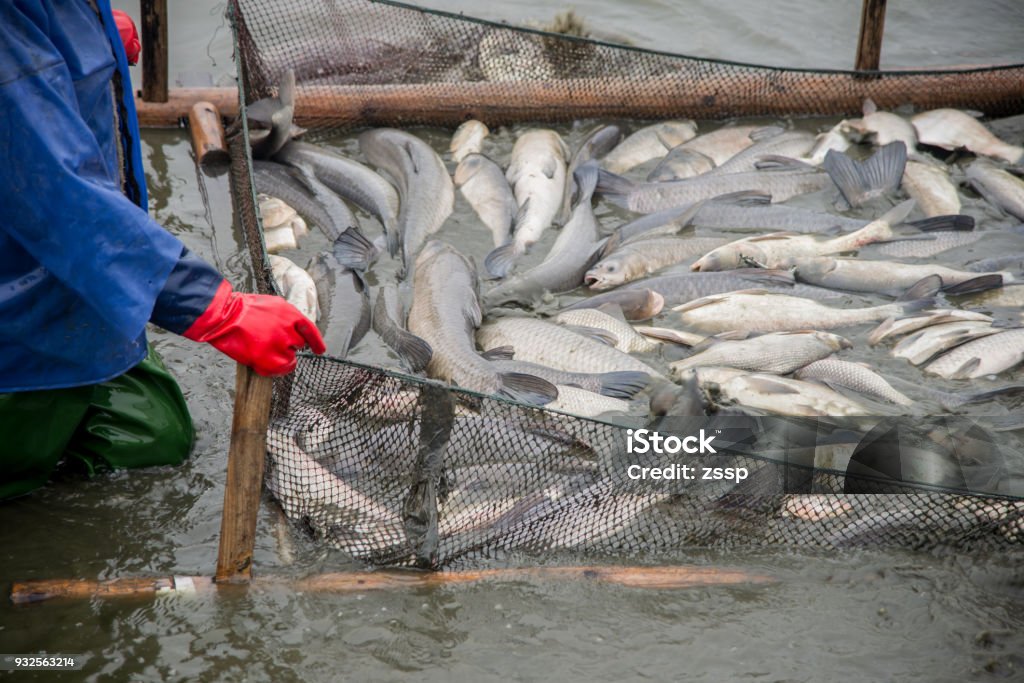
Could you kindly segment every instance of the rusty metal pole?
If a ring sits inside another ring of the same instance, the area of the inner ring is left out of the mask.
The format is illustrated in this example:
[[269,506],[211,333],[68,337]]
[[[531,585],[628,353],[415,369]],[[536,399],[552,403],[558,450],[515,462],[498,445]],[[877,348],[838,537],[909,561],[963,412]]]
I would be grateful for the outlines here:
[[860,30],[855,66],[855,70],[878,70],[880,62],[880,55],[883,36],[886,5],[886,0],[863,0]]
[[167,0],[140,0],[142,31],[142,82],[141,95],[143,100],[149,102],[168,102],[168,40],[167,17]]

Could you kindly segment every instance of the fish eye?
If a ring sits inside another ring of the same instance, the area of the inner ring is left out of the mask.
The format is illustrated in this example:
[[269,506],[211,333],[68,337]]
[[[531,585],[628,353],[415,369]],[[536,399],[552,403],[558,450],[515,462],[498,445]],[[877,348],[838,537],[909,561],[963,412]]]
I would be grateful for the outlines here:
[[615,272],[617,269],[616,265],[613,263],[608,263],[605,268],[607,272]]

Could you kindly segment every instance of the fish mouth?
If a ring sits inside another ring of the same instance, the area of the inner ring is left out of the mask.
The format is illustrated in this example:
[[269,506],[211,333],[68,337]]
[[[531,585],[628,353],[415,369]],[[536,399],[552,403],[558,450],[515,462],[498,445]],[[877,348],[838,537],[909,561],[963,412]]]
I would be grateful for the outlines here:
[[598,276],[590,273],[584,274],[584,284],[589,287],[593,289],[601,289],[600,284],[602,284],[602,279]]

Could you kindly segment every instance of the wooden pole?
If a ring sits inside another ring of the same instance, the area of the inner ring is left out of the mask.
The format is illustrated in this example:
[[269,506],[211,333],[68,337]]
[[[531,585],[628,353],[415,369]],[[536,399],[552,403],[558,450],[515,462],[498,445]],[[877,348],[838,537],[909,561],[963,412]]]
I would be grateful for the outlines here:
[[[738,73],[726,83],[719,77],[709,76],[691,80],[657,76],[646,80],[572,79],[510,83],[486,81],[374,86],[298,86],[294,120],[301,126],[375,126],[434,125],[455,127],[472,116],[491,125],[536,121],[562,121],[586,118],[664,118],[678,115],[707,120],[736,116],[800,115],[834,116],[860,113],[865,98],[870,98],[883,110],[910,104],[917,109],[964,108],[982,111],[989,116],[1013,115],[1024,111],[1024,66],[1013,66],[990,69],[917,72],[886,71],[884,78],[863,78],[854,72],[820,73],[779,72],[769,84],[762,74]],[[236,91],[232,88],[172,89],[167,103],[136,102],[141,126],[178,126],[196,100],[209,100],[227,117],[237,116]]]
[[[299,579],[284,579],[276,577],[261,577],[253,582],[260,587],[281,586],[295,591],[333,593],[345,593],[384,590],[418,589],[479,581],[590,581],[636,588],[661,590],[732,585],[749,585],[775,583],[774,577],[735,569],[693,566],[550,566],[546,567],[429,572],[405,570],[389,570],[323,574]],[[189,576],[188,577],[126,578],[103,581],[57,579],[14,582],[10,599],[17,605],[58,598],[135,597],[167,593],[194,593],[210,589],[214,584],[209,577]]]
[[142,17],[142,36],[141,40],[142,56],[142,83],[141,96],[144,101],[164,103],[168,101],[168,41],[167,18],[167,0],[139,0]]
[[258,375],[248,367],[239,364],[237,368],[233,419],[217,566],[215,580],[224,583],[246,583],[251,580],[257,518],[264,467],[266,436],[272,393],[272,379]]
[[203,165],[213,163],[228,163],[230,159],[226,144],[222,118],[215,105],[207,101],[199,101],[192,106],[189,112],[189,126],[196,160],[197,164]]
[[860,30],[855,65],[855,69],[859,71],[866,70],[873,71],[879,69],[881,48],[884,30],[884,23],[886,7],[886,0],[863,0]]

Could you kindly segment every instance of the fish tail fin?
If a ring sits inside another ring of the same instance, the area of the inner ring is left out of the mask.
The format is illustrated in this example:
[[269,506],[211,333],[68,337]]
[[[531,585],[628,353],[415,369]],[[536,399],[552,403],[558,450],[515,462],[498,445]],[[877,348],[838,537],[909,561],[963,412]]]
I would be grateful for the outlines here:
[[556,386],[548,381],[535,376],[524,373],[512,372],[497,374],[501,385],[498,394],[519,402],[531,405],[542,406],[555,400],[558,396],[558,391]]
[[589,201],[597,187],[601,170],[596,161],[591,160],[581,165],[574,170],[574,177],[577,187],[577,204],[584,201]]
[[635,182],[631,180],[603,169],[599,169],[595,191],[603,196],[608,200],[618,205],[625,207],[629,195],[637,186]]
[[628,399],[647,387],[651,381],[651,376],[645,372],[635,371],[616,371],[604,373],[601,376],[599,393],[606,396],[617,398]]
[[484,263],[485,268],[490,276],[495,279],[500,279],[507,276],[518,256],[524,253],[524,249],[514,240],[492,250],[485,258]]
[[948,295],[957,296],[977,293],[999,288],[1003,286],[1004,282],[1003,275],[998,273],[983,275],[943,288],[944,294]]
[[1024,393],[1024,384],[1012,384],[983,391],[963,394],[953,394],[956,398],[956,405],[974,404],[987,401],[997,397],[1018,395]]
[[862,162],[856,161],[844,153],[836,150],[829,150],[822,165],[850,206],[857,207],[874,198],[895,190],[900,185],[907,158],[906,144],[901,141],[895,141],[882,147],[870,158]]
[[392,224],[391,226],[386,225],[384,226],[387,239],[387,246],[388,252],[391,257],[395,257],[399,252],[401,248],[401,243],[400,234],[396,227]]
[[910,287],[896,300],[901,306],[903,314],[907,314],[925,309],[935,305],[935,296],[941,290],[942,284],[941,277],[936,274],[932,274],[921,279]]
[[370,265],[379,253],[379,249],[354,226],[347,229],[338,236],[333,245],[333,253],[338,262],[347,267],[359,271],[365,271]]
[[975,227],[975,220],[972,216],[960,214],[952,214],[938,216],[912,221],[905,222],[905,224],[914,228],[922,232],[945,231],[973,231]]

